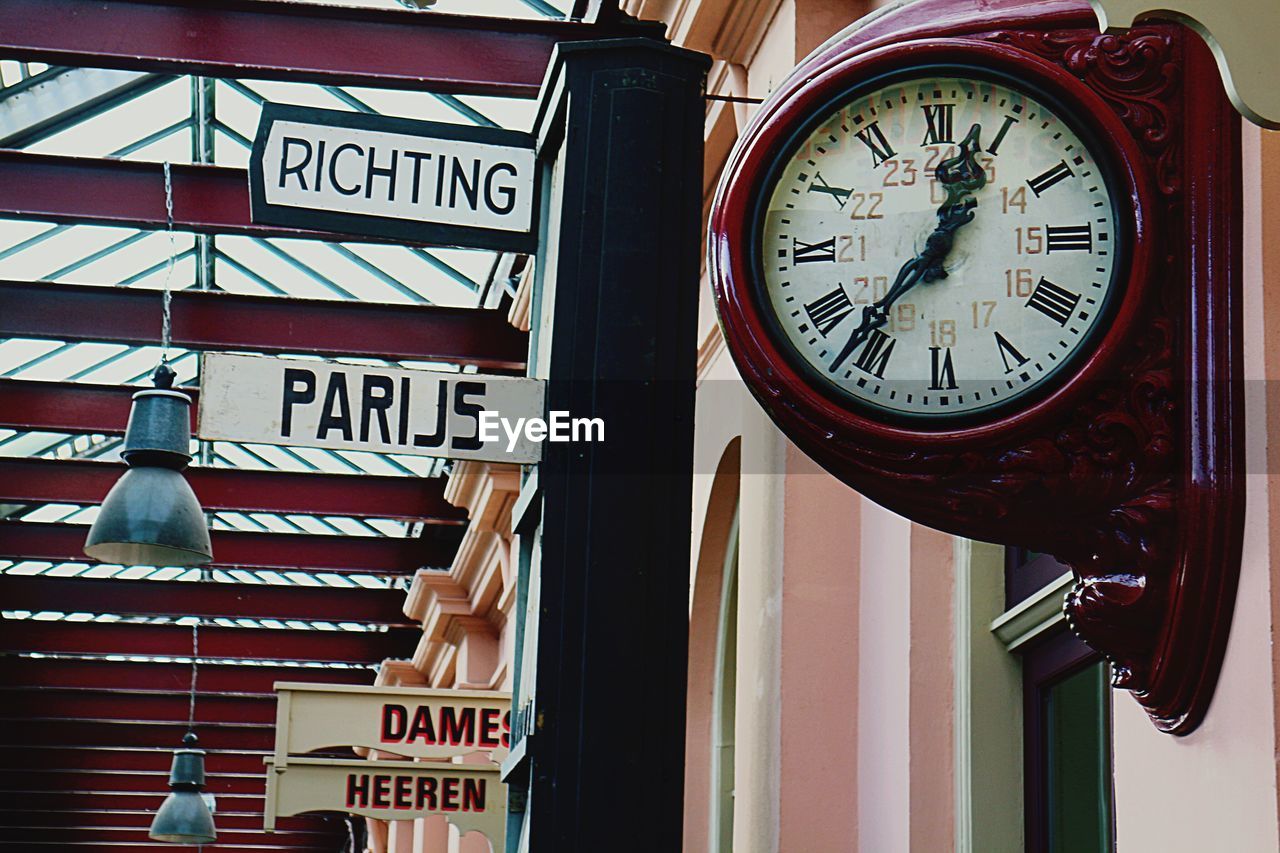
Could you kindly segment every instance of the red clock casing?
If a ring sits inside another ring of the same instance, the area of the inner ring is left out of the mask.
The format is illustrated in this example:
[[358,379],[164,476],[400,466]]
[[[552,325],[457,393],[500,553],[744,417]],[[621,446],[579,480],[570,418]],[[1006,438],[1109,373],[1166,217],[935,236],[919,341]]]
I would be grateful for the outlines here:
[[[845,32],[805,61],[764,104],[729,159],[711,214],[709,265],[725,340],[747,385],[786,435],[833,474],[874,500],[915,520],[956,534],[1049,552],[1073,567],[1078,581],[1065,606],[1071,627],[1113,662],[1116,686],[1130,689],[1162,730],[1184,734],[1198,725],[1207,708],[1225,645],[1238,570],[1243,510],[1239,330],[1239,121],[1222,91],[1212,57],[1195,35],[1176,24],[1143,25],[1120,35],[1100,34],[1087,2],[920,0]],[[958,426],[941,421],[920,427],[860,410],[800,369],[770,322],[755,285],[756,205],[775,163],[798,130],[853,88],[870,79],[916,66],[974,66],[1012,77],[1052,96],[1089,132],[1111,165],[1130,247],[1119,297],[1107,326],[1066,373],[1025,403]]]

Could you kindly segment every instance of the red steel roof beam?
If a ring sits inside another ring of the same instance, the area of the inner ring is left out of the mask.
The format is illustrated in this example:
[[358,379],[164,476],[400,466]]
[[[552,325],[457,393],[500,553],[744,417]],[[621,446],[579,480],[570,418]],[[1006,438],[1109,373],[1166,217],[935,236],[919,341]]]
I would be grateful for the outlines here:
[[[174,749],[187,730],[186,719],[171,722],[99,720],[87,716],[78,718],[32,718],[7,721],[4,728],[5,737],[12,741],[36,745],[102,747],[136,746]],[[199,733],[202,748],[210,750],[270,750],[274,748],[274,727],[243,724],[204,724]]]
[[[2,687],[0,693],[0,720],[22,719],[38,715],[43,718],[56,717],[81,717],[88,711],[97,719],[148,720],[172,721],[187,719],[190,695],[180,691],[163,693],[140,691],[103,691],[72,688]],[[196,699],[196,722],[228,722],[270,724],[275,721],[275,695],[261,694],[248,696],[201,693]]]
[[[162,164],[44,154],[0,149],[0,217],[43,220],[67,224],[91,224],[161,229],[168,227]],[[207,233],[373,243],[413,243],[408,240],[305,230],[255,223],[250,219],[247,173],[239,169],[201,165],[171,165],[174,224],[179,229]]]
[[[309,300],[200,291],[176,291],[172,301],[172,345],[202,350],[247,350],[268,353],[307,353],[320,355],[459,362],[515,370],[525,363],[528,336],[512,327],[497,310],[396,305],[347,301]],[[161,291],[108,287],[0,281],[0,337],[26,337],[148,345],[161,343]],[[0,196],[4,195],[4,171],[0,168]]]
[[[88,849],[134,851],[134,844],[143,845],[144,850],[155,845],[148,836],[149,821],[141,821],[135,827],[102,827],[87,816],[75,827],[54,827],[40,826],[12,827],[6,830],[2,843],[24,843],[32,845],[26,851],[55,849],[61,845],[65,851]],[[287,833],[268,834],[260,827],[255,830],[223,830],[220,824],[217,828],[217,851],[249,850],[247,851],[275,850],[295,852],[312,851],[316,853],[332,853],[346,836],[338,829],[307,834]],[[324,827],[323,823],[317,821],[316,826]]]
[[8,575],[0,579],[0,600],[6,610],[106,613],[147,616],[182,615],[212,617],[342,622],[393,625],[405,625],[402,608],[406,592],[398,589],[307,587],[208,582],[178,582]]
[[621,24],[601,26],[554,20],[463,16],[258,0],[223,0],[215,5],[201,0],[131,0],[0,0],[0,57],[62,65],[77,65],[223,77],[271,79],[527,98],[537,96],[553,47],[559,42],[661,33],[661,28]]
[[[140,388],[65,382],[49,382],[0,378],[0,428],[76,433],[123,434],[130,410],[132,394]],[[198,399],[197,389],[181,388],[183,392]],[[193,432],[195,427],[196,406],[191,406]]]
[[[40,826],[65,827],[89,825],[130,827],[139,826],[146,828],[154,817],[155,810],[161,803],[157,800],[148,808],[111,809],[102,807],[87,808],[73,802],[53,808],[0,808],[0,826]],[[216,823],[220,833],[223,829],[262,832],[261,806],[257,806],[258,814],[227,812],[221,798],[218,803]],[[317,823],[314,818],[292,818],[278,818],[277,825],[281,831],[291,833],[328,833],[316,829]],[[27,762],[17,766],[40,766],[44,750],[34,749],[18,755]],[[157,750],[163,757],[166,770],[172,759],[172,750]],[[262,768],[262,757],[255,756],[259,773]],[[90,766],[100,762],[85,763],[85,769],[95,769]],[[228,753],[219,753],[220,758],[225,759]],[[121,753],[103,753],[105,757]],[[85,758],[91,759],[95,757],[86,753]],[[64,760],[59,766],[68,766]]]
[[[21,788],[25,785],[32,790],[114,790],[139,793],[168,791],[168,772],[144,773],[113,773],[109,771],[80,772],[11,767],[0,769],[0,789]],[[265,773],[254,776],[238,776],[211,772],[207,766],[206,790],[219,795],[223,793],[243,795],[265,793]]]
[[[29,810],[44,812],[67,810],[73,812],[143,812],[153,816],[166,794],[126,793],[82,790],[78,791],[53,793],[44,791],[18,790],[0,790],[0,797],[7,802],[21,804],[17,811]],[[218,797],[218,821],[228,814],[256,815],[257,825],[261,827],[262,797],[244,796]],[[311,818],[284,818],[280,820],[298,820],[310,823]],[[174,853],[173,847],[165,847],[166,853]]]
[[[183,690],[189,687],[191,672],[189,664],[116,661],[96,659],[21,658],[7,655],[0,658],[0,684],[58,687],[78,687],[112,689],[156,689]],[[275,682],[288,681],[328,684],[371,685],[374,679],[374,671],[362,668],[303,667],[229,665],[207,664],[200,665],[198,683],[201,691],[218,692],[273,693]],[[0,741],[8,736],[0,733]]]
[[[444,500],[445,479],[390,476],[302,473],[191,467],[184,473],[205,510],[442,520],[462,522],[467,513]],[[61,502],[98,505],[125,470],[123,464],[76,460],[0,458],[0,502]]]
[[[343,662],[368,664],[389,657],[404,657],[410,654],[421,637],[421,630],[398,628],[380,632],[235,628],[204,626],[199,631],[200,657],[227,659]],[[159,625],[152,624],[18,620],[0,620],[0,652],[35,652],[47,654],[79,654],[184,657],[189,656],[192,648],[192,632],[189,627],[169,624]],[[93,708],[84,708],[84,716],[93,717]]]
[[[423,538],[408,538],[243,532],[218,530],[211,533],[215,567],[287,571],[357,573],[387,575],[409,575],[422,566],[450,566],[463,529],[456,526],[431,526]],[[88,526],[74,524],[0,521],[0,557],[55,562],[93,562],[82,553]]]

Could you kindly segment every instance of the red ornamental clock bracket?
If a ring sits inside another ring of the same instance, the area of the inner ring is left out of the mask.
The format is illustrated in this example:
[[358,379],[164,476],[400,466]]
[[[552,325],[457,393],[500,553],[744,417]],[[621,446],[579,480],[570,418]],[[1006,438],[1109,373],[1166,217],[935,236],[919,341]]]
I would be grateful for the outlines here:
[[[919,522],[956,534],[1050,553],[1071,566],[1077,580],[1064,605],[1070,628],[1112,662],[1115,686],[1129,690],[1161,731],[1186,735],[1202,722],[1213,694],[1228,637],[1239,571],[1244,511],[1241,309],[1240,121],[1224,93],[1213,57],[1198,36],[1180,24],[1147,22],[1121,34],[1102,34],[1086,0],[919,0],[869,19],[834,38],[812,56],[762,106],[727,165],[710,219],[710,260],[722,328],[743,378],[781,430],[824,467],[876,502]],[[1092,130],[1113,161],[1132,245],[1120,299],[1109,324],[1067,377],[1013,412],[947,429],[905,426],[858,411],[796,369],[766,318],[752,279],[753,201],[771,165],[797,130],[841,93],[873,76],[931,62],[986,66],[1049,90]]]

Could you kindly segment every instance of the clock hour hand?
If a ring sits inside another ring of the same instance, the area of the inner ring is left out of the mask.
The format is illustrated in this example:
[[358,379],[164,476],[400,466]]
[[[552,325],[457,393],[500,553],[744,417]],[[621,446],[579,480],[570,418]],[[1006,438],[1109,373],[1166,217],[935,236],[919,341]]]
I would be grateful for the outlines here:
[[942,160],[935,171],[935,176],[947,193],[947,197],[938,210],[938,219],[943,219],[949,209],[963,202],[987,183],[986,172],[977,161],[977,154],[981,151],[980,142],[981,125],[974,123],[962,142],[956,155]]
[[863,309],[862,319],[828,369],[832,373],[836,372],[853,351],[869,337],[872,331],[887,324],[893,303],[922,280],[927,283],[947,277],[947,272],[942,265],[954,244],[954,232],[974,219],[977,202],[971,195],[986,184],[985,172],[975,158],[980,148],[980,125],[975,123],[961,143],[957,155],[942,161],[934,173],[948,195],[937,211],[939,223],[926,240],[924,250],[902,266],[893,285],[884,297]]
[[933,261],[925,272],[924,281],[929,282],[948,277],[942,265],[954,244],[954,232],[974,219],[977,201],[972,195],[986,184],[986,174],[976,158],[980,148],[981,125],[975,122],[961,143],[957,155],[942,161],[934,174],[947,195],[937,211],[938,225],[926,241],[925,254],[932,253]]

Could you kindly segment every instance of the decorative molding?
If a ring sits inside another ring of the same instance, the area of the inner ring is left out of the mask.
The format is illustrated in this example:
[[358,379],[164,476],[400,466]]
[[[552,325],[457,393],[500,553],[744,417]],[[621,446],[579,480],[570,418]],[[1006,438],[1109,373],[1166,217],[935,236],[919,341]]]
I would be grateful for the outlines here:
[[1096,33],[1088,30],[1056,30],[1048,32],[1000,31],[988,37],[991,41],[1008,44],[1060,65],[1089,86],[1106,101],[1130,130],[1139,143],[1157,162],[1156,173],[1161,193],[1171,196],[1181,189],[1179,169],[1181,138],[1174,126],[1174,113],[1182,71],[1175,62],[1173,36],[1169,31],[1139,29],[1117,35]]
[[1004,609],[1004,549],[1000,546],[957,537],[954,541],[954,647],[955,853],[1023,850],[1022,674],[1020,663],[990,631],[991,620]]
[[374,686],[379,687],[422,687],[427,686],[421,672],[414,667],[412,661],[403,659],[385,659],[379,667]]
[[668,27],[668,36],[674,44],[693,50],[709,53],[716,58],[744,64],[752,59],[782,0],[625,0],[623,8],[627,13],[643,19],[663,21]]
[[1009,652],[1017,651],[1029,643],[1053,629],[1066,623],[1064,608],[1066,598],[1075,586],[1074,574],[1067,572],[990,623],[990,629]]
[[432,686],[454,686],[459,650],[471,637],[500,638],[509,621],[509,602],[504,610],[501,602],[509,600],[515,583],[511,550],[511,513],[518,494],[520,469],[518,465],[465,461],[455,462],[445,489],[446,500],[469,511],[469,523],[449,571],[422,569],[416,572],[406,595],[403,613],[421,624],[424,632],[412,659],[412,666],[425,676]]
[[[487,530],[505,531],[510,529],[510,509],[519,490],[520,465],[460,460],[456,461],[445,488],[444,497],[452,504],[466,509],[473,524],[477,524]],[[504,522],[502,515],[505,511],[506,517]]]

